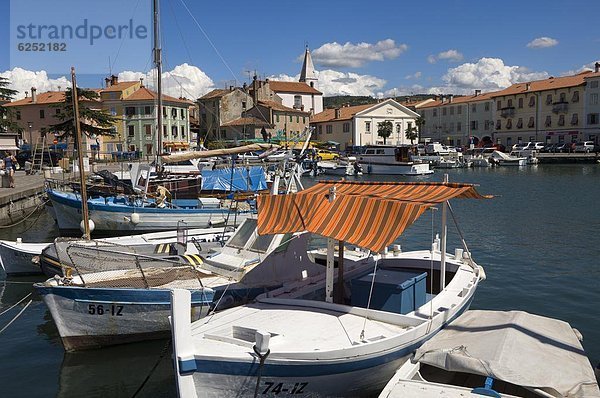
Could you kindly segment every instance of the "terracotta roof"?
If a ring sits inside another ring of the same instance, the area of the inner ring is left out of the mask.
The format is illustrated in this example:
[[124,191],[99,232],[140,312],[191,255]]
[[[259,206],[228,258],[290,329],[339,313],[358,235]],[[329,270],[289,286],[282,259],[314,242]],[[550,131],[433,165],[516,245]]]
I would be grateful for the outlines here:
[[137,84],[140,84],[140,81],[128,81],[124,82],[120,82],[104,89],[102,89],[102,92],[116,92],[125,90]]
[[436,100],[432,102],[425,104],[418,109],[423,109],[441,106],[441,105],[445,106],[449,106],[459,104],[469,103],[489,100],[500,91],[496,91],[494,92],[490,92],[477,95],[469,95],[465,96],[453,97],[452,102],[450,102],[446,99],[444,103],[441,102],[441,100]]
[[273,81],[269,81],[269,88],[275,92],[303,93],[308,94],[323,94],[314,88],[303,82],[291,82]]
[[232,91],[229,90],[227,89],[215,89],[213,90],[198,99],[206,99],[219,98]]
[[[50,104],[64,102],[65,96],[65,91],[50,91],[48,92],[40,93],[36,95],[36,100],[35,104]],[[31,96],[15,101],[3,105],[7,107],[16,106],[20,106],[34,104]]]
[[[547,79],[514,84],[507,88],[494,94],[493,97],[521,94],[527,92],[532,92],[579,86],[585,83],[584,79],[588,77],[600,76],[600,72],[586,71],[575,75],[560,77],[551,77]],[[527,84],[531,84],[528,91]]]
[[290,108],[276,102],[272,101],[258,101],[258,105],[262,105],[272,109],[276,111],[289,112],[291,112],[303,114],[309,114],[309,112],[305,112],[297,109]]
[[223,124],[222,123],[221,127],[234,126],[248,126],[252,125],[257,126],[270,126],[270,124],[260,119],[253,117],[241,117],[239,118]]
[[[141,88],[137,90],[131,95],[124,99],[124,101],[135,101],[152,100],[156,100],[158,97],[157,93],[145,87],[141,87]],[[184,103],[189,104],[194,104],[190,101],[185,99],[180,99],[169,96],[162,94],[163,101]]]
[[355,114],[377,105],[378,104],[367,104],[363,105],[360,105],[344,107],[339,108],[340,112],[340,117],[336,119],[335,116],[335,109],[327,109],[313,116],[310,121],[312,123],[325,122],[337,120],[348,120],[352,119]]

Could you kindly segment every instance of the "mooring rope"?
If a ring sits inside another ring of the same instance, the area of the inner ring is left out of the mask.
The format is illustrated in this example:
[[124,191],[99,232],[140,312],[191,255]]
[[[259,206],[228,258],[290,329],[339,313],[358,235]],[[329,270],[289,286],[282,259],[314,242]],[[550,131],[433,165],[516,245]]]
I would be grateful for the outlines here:
[[[33,293],[30,293],[28,294],[16,303],[7,309],[0,313],[0,317],[1,316],[15,307],[29,297]],[[6,280],[5,283],[8,283]]]
[[169,339],[161,351],[161,355],[160,353],[158,360],[155,363],[146,377],[138,388],[132,396],[132,398],[135,398],[142,390],[165,356],[171,343],[171,339]]
[[0,334],[3,332],[24,312],[32,302],[33,300],[30,299],[29,301],[21,310],[16,316],[12,318],[10,322],[7,324],[1,329],[0,330]]
[[260,381],[262,376],[262,371],[265,360],[266,360],[270,353],[270,349],[268,349],[266,353],[263,355],[260,353],[255,345],[254,347],[253,345],[253,350],[254,352],[260,359],[259,367],[257,371],[257,380],[255,388],[254,398],[256,398],[258,395],[260,385]]

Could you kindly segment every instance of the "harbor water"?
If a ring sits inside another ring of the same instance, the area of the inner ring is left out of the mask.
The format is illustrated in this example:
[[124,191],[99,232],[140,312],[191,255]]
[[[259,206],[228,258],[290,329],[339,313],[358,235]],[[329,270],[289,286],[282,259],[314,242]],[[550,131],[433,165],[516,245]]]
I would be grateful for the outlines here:
[[[542,165],[519,168],[515,167],[438,170],[432,175],[423,177],[362,176],[355,179],[370,181],[441,181],[445,172],[451,181],[478,184],[480,193],[496,195],[492,200],[454,200],[451,204],[462,232],[475,260],[486,269],[487,279],[480,285],[471,308],[501,310],[522,310],[567,321],[584,335],[583,345],[594,367],[600,360],[600,232],[600,164],[584,165]],[[174,397],[176,393],[171,363],[171,348],[167,340],[140,343],[70,354],[64,353],[57,331],[43,302],[34,293],[19,305],[0,316],[0,330],[23,309],[29,300],[34,300],[0,336],[0,397]],[[53,219],[47,212],[16,227],[0,230],[0,238],[13,240],[20,236],[26,242],[49,241],[58,235]],[[439,230],[441,211],[432,210],[425,213],[398,241],[404,250],[429,248],[433,237]],[[32,291],[31,283],[45,279],[41,277],[7,278],[0,274],[0,314]],[[449,216],[448,252],[459,246],[459,237]],[[315,179],[306,178],[306,184],[310,185]]]

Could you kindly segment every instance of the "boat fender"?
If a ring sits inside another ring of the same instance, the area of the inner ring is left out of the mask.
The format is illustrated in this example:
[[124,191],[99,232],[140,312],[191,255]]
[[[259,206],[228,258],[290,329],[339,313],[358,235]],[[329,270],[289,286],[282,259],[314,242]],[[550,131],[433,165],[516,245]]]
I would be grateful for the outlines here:
[[[94,231],[95,227],[95,225],[94,221],[90,218],[88,224],[90,233]],[[84,221],[82,220],[80,223],[80,229],[83,233],[85,230],[84,225]]]
[[226,220],[223,218],[217,218],[209,220],[209,226],[216,226],[225,224]]
[[132,213],[130,217],[130,222],[135,225],[139,224],[141,220],[140,217],[141,216],[137,213]]
[[577,329],[576,328],[572,328],[573,331],[575,335],[580,342],[583,342],[583,336],[581,332]]

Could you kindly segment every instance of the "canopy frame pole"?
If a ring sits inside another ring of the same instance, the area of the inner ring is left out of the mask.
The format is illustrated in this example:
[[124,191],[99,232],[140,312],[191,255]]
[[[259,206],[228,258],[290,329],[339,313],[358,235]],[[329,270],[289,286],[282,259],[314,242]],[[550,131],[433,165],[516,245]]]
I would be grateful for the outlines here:
[[[446,284],[446,278],[445,276],[446,270],[447,230],[447,219],[448,201],[444,201],[442,207],[442,217],[441,224],[442,222],[441,233],[441,245],[440,249],[441,253],[440,270],[440,292],[444,291]],[[448,174],[444,174],[444,183],[447,184],[448,182]]]
[[338,304],[344,304],[345,299],[344,288],[344,241],[340,240],[338,242],[338,278],[337,278],[335,299],[334,302]]
[[329,303],[333,303],[334,272],[335,262],[335,245],[336,241],[332,238],[327,238],[327,251],[326,274],[326,285],[325,300]]

